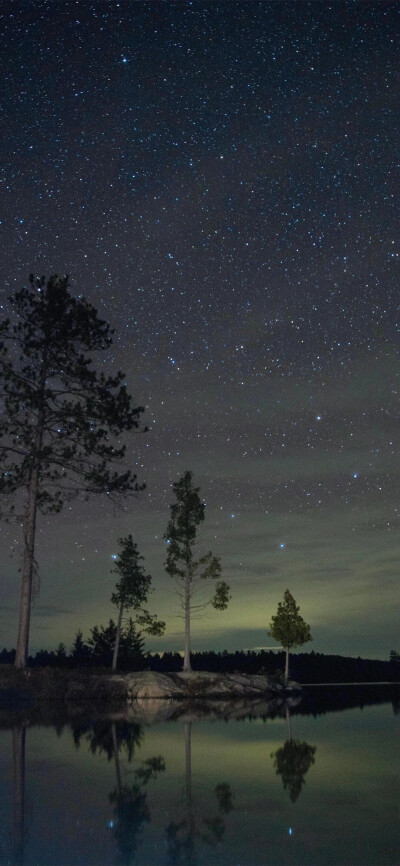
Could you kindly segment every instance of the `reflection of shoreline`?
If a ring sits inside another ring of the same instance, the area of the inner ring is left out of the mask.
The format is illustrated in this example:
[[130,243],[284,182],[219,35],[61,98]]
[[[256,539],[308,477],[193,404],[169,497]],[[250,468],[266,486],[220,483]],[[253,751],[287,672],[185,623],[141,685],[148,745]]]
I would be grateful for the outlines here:
[[394,705],[400,701],[400,683],[379,685],[371,684],[345,684],[341,685],[331,684],[324,686],[303,686],[301,705],[292,709],[292,715],[311,715],[316,716],[328,713],[339,712],[359,708],[387,703]]
[[227,701],[220,700],[194,700],[190,701],[155,699],[140,699],[130,704],[125,718],[140,724],[155,724],[170,721],[192,722],[204,719],[225,721],[230,720],[241,721],[247,719],[284,717],[285,713],[285,708],[288,704],[292,708],[300,704],[302,697],[298,695],[285,701],[280,698],[269,700],[249,700],[239,699]]
[[[33,790],[38,799],[31,817],[25,819],[25,861],[29,863],[38,844],[47,846],[47,824],[51,833],[59,835],[63,855],[73,846],[91,844],[83,834],[84,827],[93,825],[99,831],[96,845],[107,844],[108,863],[140,863],[154,842],[165,855],[169,845],[170,865],[189,863],[190,840],[194,838],[192,862],[209,863],[218,853],[207,854],[209,844],[221,844],[220,860],[226,860],[237,844],[241,853],[244,845],[238,828],[250,826],[258,836],[265,863],[271,845],[271,862],[279,862],[277,830],[287,835],[286,816],[295,834],[304,829],[303,809],[315,808],[319,827],[324,828],[324,813],[331,822],[336,805],[349,850],[356,844],[363,815],[362,786],[365,782],[365,744],[356,732],[375,731],[376,740],[367,738],[371,759],[368,778],[374,786],[373,743],[380,744],[381,717],[393,731],[390,754],[395,754],[397,725],[390,705],[382,710],[348,714],[348,718],[337,716],[321,720],[321,725],[297,719],[298,707],[291,711],[285,707],[286,722],[281,711],[279,723],[193,724],[188,716],[175,725],[144,730],[122,721],[79,724],[77,739],[81,744],[83,762],[71,761],[72,770],[58,776],[59,751],[65,754],[65,741],[71,740],[71,728],[64,729],[61,748],[54,749],[54,735],[50,729],[25,733],[25,725],[15,725],[15,731],[5,734],[9,765],[14,757],[14,788],[9,790],[9,805],[3,810],[7,817],[7,849],[1,862],[21,866],[24,861],[24,792],[26,775],[26,801],[30,805]],[[390,791],[388,817],[381,825],[389,831],[396,802],[396,782],[388,747],[382,743],[375,766],[382,769],[382,782],[377,790],[381,801],[386,779]],[[53,798],[58,778],[71,781],[65,788],[66,823],[42,821],[44,814],[61,814],[59,798]],[[160,760],[141,760],[159,750],[165,754],[168,769],[158,783],[154,776],[164,769]],[[230,781],[235,797],[233,802],[237,810],[226,818]],[[81,819],[82,829],[74,831],[76,816]],[[96,761],[96,751],[103,753],[102,761]],[[350,812],[349,803],[357,803],[352,816]],[[320,750],[318,730],[324,732]],[[40,756],[49,755],[51,760],[37,761]],[[91,764],[98,764],[99,771],[92,772]],[[385,816],[379,804],[380,822]],[[313,840],[311,824],[307,839]],[[32,776],[40,768],[41,777]],[[26,738],[26,774],[24,767]],[[336,832],[331,824],[332,840]],[[372,792],[368,807],[374,802]],[[240,862],[246,862],[245,851]]]
[[155,699],[142,699],[132,702],[120,718],[141,724],[155,724],[170,721],[197,721],[203,719],[229,721],[261,718],[265,720],[285,717],[287,706],[292,716],[316,716],[359,708],[390,703],[394,709],[400,705],[400,684],[377,687],[369,685],[353,686],[347,685],[343,687],[331,686],[320,688],[316,686],[303,688],[301,695],[294,695],[286,699],[277,697],[269,700],[252,700],[238,699],[226,701],[222,700],[195,700],[191,701]]
[[325,687],[314,686],[304,686],[301,696],[291,697],[285,701],[282,697],[266,700],[247,700],[238,698],[230,700],[208,700],[142,699],[134,701],[128,706],[111,712],[102,704],[90,703],[75,707],[59,706],[55,707],[47,702],[39,702],[24,708],[2,707],[0,717],[0,730],[7,730],[20,725],[36,725],[53,726],[61,730],[63,725],[84,726],[89,717],[96,722],[115,722],[141,725],[162,723],[169,720],[194,721],[202,719],[219,720],[271,719],[285,717],[285,706],[289,706],[292,715],[313,716],[356,708],[391,703],[396,713],[400,703],[400,684],[377,686],[367,684],[338,686],[333,684]]

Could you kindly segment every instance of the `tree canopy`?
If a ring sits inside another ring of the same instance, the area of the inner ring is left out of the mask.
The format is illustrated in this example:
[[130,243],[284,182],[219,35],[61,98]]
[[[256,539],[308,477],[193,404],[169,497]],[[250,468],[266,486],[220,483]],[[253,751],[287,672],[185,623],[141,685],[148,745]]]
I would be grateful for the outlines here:
[[276,769],[276,774],[281,776],[284,788],[288,789],[291,801],[296,802],[305,781],[305,777],[309,769],[315,762],[315,756],[316,748],[303,741],[288,739],[283,746],[271,754],[274,759],[274,765]]
[[[110,665],[112,660],[116,641],[117,629],[117,625],[111,618],[107,626],[94,626],[91,630],[91,634],[87,641],[90,648],[93,661],[100,665]],[[121,632],[120,639],[120,648],[121,664],[126,668],[137,667],[143,658],[144,641],[132,618],[129,618],[127,625]]]
[[64,503],[81,494],[87,496],[103,492],[111,499],[140,489],[135,474],[122,463],[127,447],[119,440],[122,433],[139,427],[143,406],[133,407],[122,371],[109,376],[97,370],[93,353],[108,350],[112,344],[112,329],[98,314],[95,308],[82,297],[74,298],[69,291],[68,277],[35,278],[31,274],[30,285],[9,297],[14,320],[5,319],[0,325],[0,380],[3,396],[3,409],[0,421],[0,494],[14,494],[21,490],[25,499],[22,521],[24,545],[19,631],[15,663],[17,667],[25,667],[28,648],[30,613],[35,565],[34,556],[37,512],[60,512]]

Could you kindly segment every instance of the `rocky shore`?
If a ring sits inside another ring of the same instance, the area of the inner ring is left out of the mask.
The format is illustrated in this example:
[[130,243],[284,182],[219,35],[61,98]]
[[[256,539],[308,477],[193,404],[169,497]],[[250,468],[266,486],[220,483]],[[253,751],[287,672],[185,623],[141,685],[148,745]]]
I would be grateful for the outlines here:
[[[149,671],[142,671],[118,675],[93,675],[85,681],[71,678],[66,695],[66,701],[74,703],[88,700],[101,701],[108,693],[111,700],[122,696],[127,704],[131,704],[135,701],[150,700],[190,700],[204,698],[210,699],[243,698],[259,698],[266,695],[282,694],[283,687],[265,675],[225,674],[196,671],[189,673],[170,673],[166,674]],[[289,684],[289,690],[293,690],[295,684]]]
[[46,668],[17,671],[9,666],[0,666],[0,726],[3,713],[9,710],[17,710],[29,715],[33,711],[40,714],[56,713],[63,716],[70,717],[92,714],[117,717],[146,724],[169,719],[196,718],[206,716],[213,718],[242,718],[270,713],[281,708],[284,703],[299,701],[301,690],[295,683],[289,683],[286,688],[265,675],[225,674],[195,671],[190,673],[171,673],[165,674],[148,671],[113,674],[103,671],[50,669]]
[[115,707],[125,705],[123,713],[126,721],[149,724],[171,720],[187,721],[205,717],[213,719],[238,719],[279,713],[283,704],[300,701],[300,688],[292,683],[285,688],[264,675],[224,674],[203,672],[161,674],[149,671],[144,671],[106,678],[102,677],[94,678],[83,689],[83,684],[71,681],[66,697],[66,702],[71,715],[81,714],[88,705],[100,707],[111,704]]

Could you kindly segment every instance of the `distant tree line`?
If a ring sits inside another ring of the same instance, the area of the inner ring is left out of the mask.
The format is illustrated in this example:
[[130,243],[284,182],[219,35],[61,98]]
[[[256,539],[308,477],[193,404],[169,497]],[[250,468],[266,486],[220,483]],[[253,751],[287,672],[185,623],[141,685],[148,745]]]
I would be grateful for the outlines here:
[[[326,655],[312,651],[308,653],[291,654],[291,678],[299,683],[372,682],[400,682],[400,665],[395,661],[374,660],[333,655]],[[192,669],[231,673],[236,671],[251,674],[267,674],[272,675],[283,681],[286,658],[286,652],[262,651],[237,651],[233,653],[225,651],[220,653],[212,652],[192,652]],[[162,672],[182,669],[180,654],[166,653],[161,657],[155,654],[148,659],[150,669]]]
[[[300,683],[341,683],[400,682],[400,664],[392,659],[387,661],[325,654],[312,652],[291,655],[291,678]],[[57,667],[111,667],[117,626],[111,619],[107,627],[95,626],[91,631],[90,637],[85,641],[81,632],[77,634],[70,651],[62,643],[53,651],[41,650],[28,658],[28,665],[32,667],[52,666]],[[283,681],[286,656],[285,652],[261,651],[238,651],[231,653],[224,651],[191,652],[191,662],[193,670],[206,670],[212,672],[259,674],[267,674]],[[121,636],[119,655],[119,669],[124,670],[150,670],[160,672],[177,672],[182,670],[182,654],[175,652],[166,652],[162,654],[149,654],[144,652],[144,642],[140,633],[136,631],[133,621],[129,620]],[[0,664],[14,664],[15,650],[3,649],[0,653]]]

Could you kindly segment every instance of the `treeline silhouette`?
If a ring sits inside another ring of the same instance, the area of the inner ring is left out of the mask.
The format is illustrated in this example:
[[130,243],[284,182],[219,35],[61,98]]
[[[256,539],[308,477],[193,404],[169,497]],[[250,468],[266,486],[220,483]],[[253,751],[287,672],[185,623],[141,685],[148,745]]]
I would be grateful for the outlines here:
[[334,682],[323,687],[316,685],[315,687],[303,689],[301,703],[290,708],[291,716],[300,715],[311,715],[315,717],[326,713],[339,712],[356,708],[360,708],[387,703],[391,703],[395,716],[400,714],[400,692],[398,684],[392,683],[377,685],[369,683],[356,684],[344,689]]
[[[357,658],[335,655],[328,655],[312,652],[291,655],[291,678],[300,683],[357,683],[380,682],[400,682],[400,662],[394,658],[387,661],[382,660]],[[193,670],[228,673],[268,674],[280,680],[283,676],[284,666],[284,653],[269,651],[237,651],[231,654],[225,650],[221,652],[192,652],[191,661]],[[111,667],[112,650],[105,645],[104,652],[76,642],[70,654],[62,643],[55,651],[40,650],[34,656],[29,656],[28,663],[29,667],[58,667],[71,668],[94,667]],[[119,666],[121,670],[150,670],[164,673],[169,672],[178,672],[182,670],[182,658],[181,653],[145,654],[139,641],[121,653],[121,662]],[[0,653],[0,664],[14,664],[15,650],[3,649]]]

